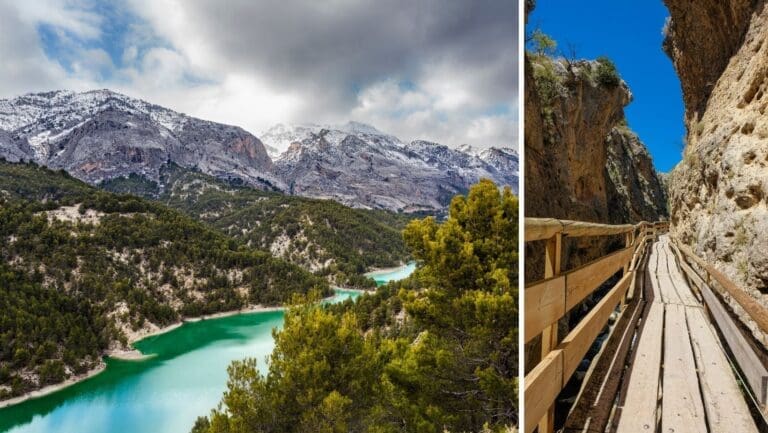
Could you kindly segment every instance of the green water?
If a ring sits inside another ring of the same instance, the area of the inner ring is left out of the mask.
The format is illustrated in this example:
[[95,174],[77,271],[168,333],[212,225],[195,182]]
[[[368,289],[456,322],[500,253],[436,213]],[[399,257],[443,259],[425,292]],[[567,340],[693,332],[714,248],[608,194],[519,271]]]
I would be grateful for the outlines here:
[[[29,433],[35,432],[58,433],[184,433],[190,430],[197,416],[208,414],[219,402],[226,385],[226,368],[232,360],[255,356],[260,362],[261,371],[266,371],[265,357],[270,354],[275,344],[270,331],[283,325],[283,311],[244,314],[217,319],[188,323],[170,332],[139,341],[134,345],[139,351],[154,357],[139,361],[126,361],[107,359],[107,369],[94,377],[52,394],[0,410],[0,432]],[[357,297],[359,293],[338,289],[334,301]]]
[[365,274],[376,281],[377,286],[380,286],[392,280],[399,280],[407,277],[414,271],[416,266],[415,262],[411,262],[403,266],[386,271],[377,271]]

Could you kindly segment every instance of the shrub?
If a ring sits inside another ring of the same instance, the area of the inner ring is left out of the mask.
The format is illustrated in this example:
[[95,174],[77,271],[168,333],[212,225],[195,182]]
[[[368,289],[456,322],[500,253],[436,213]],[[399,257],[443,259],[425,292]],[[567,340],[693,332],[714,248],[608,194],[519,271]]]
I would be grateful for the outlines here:
[[597,66],[595,72],[595,76],[596,80],[599,84],[609,88],[617,87],[620,83],[620,78],[614,63],[608,57],[599,57],[597,60]]

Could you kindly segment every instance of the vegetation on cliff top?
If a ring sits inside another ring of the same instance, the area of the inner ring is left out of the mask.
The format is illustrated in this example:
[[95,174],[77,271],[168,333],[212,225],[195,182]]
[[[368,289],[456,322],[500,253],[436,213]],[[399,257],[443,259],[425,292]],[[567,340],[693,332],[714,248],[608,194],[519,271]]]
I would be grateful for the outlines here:
[[412,277],[380,288],[376,294],[363,296],[356,301],[328,307],[305,301],[288,310],[284,330],[275,333],[276,344],[266,375],[257,370],[259,360],[249,359],[230,365],[228,388],[219,407],[197,421],[193,432],[424,432],[502,430],[517,423],[518,363],[517,268],[518,202],[509,189],[502,192],[489,180],[472,187],[467,197],[454,197],[447,222],[439,223],[432,218],[410,222],[404,233],[405,242],[419,265]]

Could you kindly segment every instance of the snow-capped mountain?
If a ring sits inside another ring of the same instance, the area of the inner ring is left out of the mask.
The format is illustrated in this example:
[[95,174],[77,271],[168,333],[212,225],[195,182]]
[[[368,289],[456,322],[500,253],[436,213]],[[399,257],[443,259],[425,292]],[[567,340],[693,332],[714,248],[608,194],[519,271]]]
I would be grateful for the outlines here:
[[56,169],[62,169],[93,185],[135,173],[160,184],[160,170],[169,163],[222,178],[238,179],[258,188],[273,189],[296,195],[333,199],[350,206],[407,211],[442,211],[455,194],[462,193],[481,178],[490,178],[500,185],[510,185],[516,192],[518,177],[518,155],[513,149],[458,150],[439,144],[420,140],[406,143],[369,125],[351,121],[343,125],[277,125],[264,133],[261,140],[240,128],[199,119],[108,90],[99,90],[80,93],[65,91],[30,94],[11,99],[0,99],[0,156],[10,161],[31,161]]
[[424,210],[431,211],[444,209],[454,195],[464,192],[481,178],[490,178],[500,185],[509,185],[516,191],[518,179],[517,153],[510,149],[488,149],[474,155],[444,145],[418,140],[407,144],[392,135],[382,133],[374,128],[360,123],[349,123],[339,127],[312,125],[301,125],[294,127],[283,125],[272,129],[271,135],[261,138],[275,147],[288,147],[275,162],[278,172],[293,194],[321,198],[330,198],[348,205],[410,212]]
[[235,177],[261,188],[285,188],[274,173],[272,162],[259,139],[240,128],[199,119],[108,90],[97,90],[86,92],[57,91],[24,95],[16,98],[0,100],[0,156],[12,161],[29,160],[54,168],[62,168],[79,178],[94,184],[133,173],[141,174],[153,181],[158,181],[160,167],[170,162],[189,168],[196,168],[205,173],[220,177]]

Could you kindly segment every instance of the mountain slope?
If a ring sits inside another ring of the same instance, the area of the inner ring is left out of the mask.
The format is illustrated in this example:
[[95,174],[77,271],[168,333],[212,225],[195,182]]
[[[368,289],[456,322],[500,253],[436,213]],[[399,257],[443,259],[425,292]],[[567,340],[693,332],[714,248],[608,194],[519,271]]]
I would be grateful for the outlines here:
[[306,197],[332,199],[348,206],[410,212],[444,212],[451,197],[464,192],[481,178],[488,178],[500,185],[508,185],[517,191],[519,155],[512,149],[490,149],[467,152],[424,141],[406,143],[369,125],[353,122],[338,126],[305,125],[301,126],[278,125],[262,134],[266,144],[240,128],[194,118],[147,102],[107,90],[98,90],[80,93],[65,91],[30,94],[0,101],[0,157],[12,161],[31,161],[55,169],[63,169],[79,179],[95,185],[136,174],[158,184],[162,168],[170,163],[223,179],[241,181],[258,189],[273,190]]
[[332,280],[340,286],[369,287],[374,281],[361,277],[369,268],[396,266],[409,258],[400,233],[410,217],[380,210],[353,209],[329,200],[318,200],[260,191],[230,182],[225,182],[198,172],[172,165],[163,168],[160,181],[164,186],[163,191],[146,179],[135,176],[113,180],[104,184],[104,188],[117,192],[132,193],[152,197],[173,208],[178,209],[256,248],[269,251],[275,255],[322,275],[330,275]]
[[442,145],[421,140],[405,143],[368,125],[351,122],[339,127],[308,125],[291,127],[279,125],[263,134],[262,138],[273,147],[288,147],[275,162],[276,170],[287,185],[291,194],[320,198],[329,198],[351,206],[408,212],[423,211],[443,211],[452,197],[464,192],[481,178],[488,178],[500,185],[517,187],[518,173],[518,155],[511,149],[490,149],[482,154],[474,155]]
[[236,309],[256,304],[277,304],[286,300],[294,293],[305,293],[315,286],[328,295],[330,291],[326,281],[292,264],[251,248],[165,206],[135,197],[104,192],[76,180],[68,175],[26,164],[0,163],[0,311],[0,399],[23,393],[86,371],[101,364],[101,356],[107,349],[124,347],[131,337],[175,322],[183,317]]
[[160,167],[170,161],[184,167],[194,167],[214,176],[237,177],[259,188],[282,188],[283,186],[275,176],[271,160],[259,139],[240,128],[194,118],[165,108],[107,90],[98,90],[80,93],[61,91],[25,95],[12,99],[0,100],[0,133],[0,155],[11,161],[31,160],[54,169],[63,168],[76,177],[92,184],[132,173],[140,173],[154,180],[158,180]]

